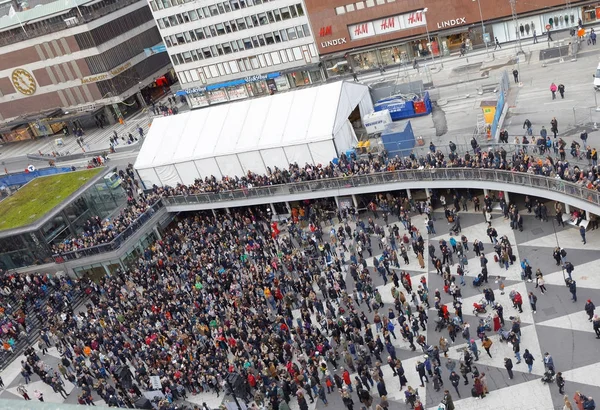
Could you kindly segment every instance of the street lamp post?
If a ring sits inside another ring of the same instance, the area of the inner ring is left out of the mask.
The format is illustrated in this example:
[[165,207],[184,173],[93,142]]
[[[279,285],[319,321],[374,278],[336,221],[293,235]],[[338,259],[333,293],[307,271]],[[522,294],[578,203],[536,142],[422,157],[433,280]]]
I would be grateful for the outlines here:
[[478,6],[479,10],[480,17],[482,30],[482,38],[484,42],[486,49],[486,54],[489,56],[488,42],[486,41],[485,36],[485,28],[484,23],[481,6],[480,0],[471,0],[473,1],[477,1]]
[[[427,45],[428,45],[431,56],[432,63],[435,67],[435,64],[433,52],[433,47],[431,43],[431,40],[430,35],[428,29],[428,23],[427,18],[425,15],[426,21],[426,25],[427,41]],[[423,15],[424,14],[426,14],[428,10],[428,8],[427,7],[422,10]]]

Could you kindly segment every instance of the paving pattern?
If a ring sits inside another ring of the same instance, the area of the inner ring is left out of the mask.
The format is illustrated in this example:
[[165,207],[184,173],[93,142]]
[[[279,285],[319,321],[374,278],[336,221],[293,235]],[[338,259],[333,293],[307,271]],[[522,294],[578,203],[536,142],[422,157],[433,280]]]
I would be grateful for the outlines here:
[[[600,344],[584,311],[587,298],[600,305],[600,275],[595,271],[600,257],[600,233],[588,231],[587,244],[583,245],[577,229],[570,226],[556,228],[552,222],[541,222],[524,213],[524,232],[510,230],[509,223],[498,214],[494,214],[493,224],[500,236],[507,235],[518,261],[506,269],[493,262],[493,248],[486,235],[486,225],[480,213],[462,212],[461,216],[462,234],[466,235],[470,244],[476,239],[484,241],[489,273],[489,283],[480,288],[472,287],[472,278],[477,276],[479,264],[473,251],[466,252],[469,259],[466,286],[461,286],[464,320],[470,324],[472,338],[479,318],[472,314],[471,305],[483,298],[482,291],[485,286],[494,290],[496,301],[503,305],[505,320],[517,313],[509,299],[509,292],[514,289],[524,295],[523,313],[519,315],[522,323],[521,352],[528,348],[535,359],[531,375],[527,371],[527,365],[523,362],[517,365],[510,345],[500,342],[497,334],[489,331],[488,336],[493,340],[490,359],[477,342],[481,353],[476,365],[480,373],[485,373],[490,392],[483,400],[470,397],[471,386],[459,385],[460,399],[452,388],[448,379],[449,373],[442,360],[442,381],[452,394],[456,408],[462,410],[513,410],[518,409],[539,410],[562,409],[564,401],[555,384],[546,385],[540,381],[544,371],[543,354],[550,351],[557,370],[562,372],[566,381],[565,392],[571,398],[577,390],[589,396],[600,398]],[[412,352],[397,330],[398,339],[391,338],[405,370],[409,385],[417,389],[426,409],[436,410],[443,396],[443,389],[437,393],[430,382],[421,387],[415,365],[424,356],[421,351]],[[411,251],[409,265],[401,264],[401,269],[409,271],[415,288],[422,276],[427,279],[432,307],[435,288],[442,290],[442,303],[451,304],[453,297],[443,292],[443,282],[428,258],[424,269],[420,268]],[[570,293],[564,282],[562,271],[551,256],[556,243],[567,250],[567,259],[576,266],[572,275],[578,286],[578,302],[572,302]],[[0,399],[22,400],[16,391],[19,384],[24,382],[20,374],[20,359],[16,359],[1,375],[6,387],[0,394]],[[62,403],[76,403],[79,389],[66,381],[65,390],[73,393],[65,400],[33,375],[32,382],[27,387],[30,393],[35,389],[42,391],[47,402]],[[384,364],[382,368],[388,392],[388,399],[392,409],[409,408],[404,402],[404,393],[389,367]],[[527,257],[534,271],[539,268],[545,275],[547,291],[544,295],[531,283],[521,280],[519,261]],[[384,284],[378,274],[371,274],[384,302],[383,312],[394,305],[391,290],[393,283]],[[436,245],[441,238],[449,240],[448,225],[441,213],[436,213],[435,229],[439,233],[426,239],[425,250],[430,240]],[[442,335],[450,340],[447,330],[436,332],[432,324],[438,313],[433,309],[428,312],[430,325],[425,333],[428,342],[435,346]],[[212,409],[217,407],[224,398],[208,393],[188,397],[188,403],[201,404],[205,401]],[[467,341],[459,334],[449,353],[450,359],[459,360]],[[345,409],[338,393],[328,395],[329,404],[326,409]],[[525,296],[532,290],[538,297],[536,314],[532,312]],[[54,369],[59,359],[53,347],[43,360]],[[509,379],[504,364],[504,357],[513,358],[515,378]],[[501,294],[495,281],[497,276],[501,277],[505,286],[505,294]],[[416,215],[412,223],[419,228],[424,226],[423,217]],[[310,410],[326,408],[321,401],[310,404]],[[377,240],[373,237],[373,252],[375,256],[380,253]],[[374,405],[379,402],[376,386],[371,392],[374,398]],[[350,290],[354,286],[352,278],[347,274],[346,281]],[[405,232],[401,223],[389,221],[399,225],[401,235]],[[354,392],[355,408],[359,408],[359,402]],[[291,408],[297,410],[297,403],[292,399]],[[97,405],[105,403],[95,396]],[[372,258],[366,257],[368,263],[372,265]]]

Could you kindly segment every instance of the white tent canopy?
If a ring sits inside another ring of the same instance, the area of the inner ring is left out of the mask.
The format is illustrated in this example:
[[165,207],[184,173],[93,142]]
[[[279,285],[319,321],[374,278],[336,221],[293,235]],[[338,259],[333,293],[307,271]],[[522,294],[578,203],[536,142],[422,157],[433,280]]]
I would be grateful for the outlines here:
[[266,167],[286,168],[291,163],[326,164],[330,161],[356,144],[356,136],[348,118],[355,108],[359,107],[361,118],[374,110],[368,88],[360,84],[342,81],[275,95],[267,97],[214,106],[154,120],[134,165],[146,187],[193,183],[197,179],[213,175],[217,178],[245,175],[249,171],[266,175]]

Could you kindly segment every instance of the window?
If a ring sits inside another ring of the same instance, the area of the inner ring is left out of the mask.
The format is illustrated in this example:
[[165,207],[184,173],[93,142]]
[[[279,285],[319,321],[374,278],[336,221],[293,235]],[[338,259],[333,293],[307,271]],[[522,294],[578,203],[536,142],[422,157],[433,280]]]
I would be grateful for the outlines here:
[[231,26],[231,28],[233,32],[237,32],[238,30],[238,29],[237,25],[235,21],[230,21],[229,23]]
[[193,81],[198,81],[200,80],[198,74],[197,70],[191,70],[190,73]]
[[217,34],[218,35],[224,35],[226,33],[224,25],[221,23],[220,23],[215,26]]
[[300,47],[294,47],[293,50],[293,54],[296,60],[300,60],[303,59],[302,53]]
[[252,70],[252,66],[249,58],[245,58],[244,61],[245,67],[247,71],[248,71]]
[[223,65],[224,71],[225,69],[225,74],[229,75],[230,73],[231,75],[231,70],[228,63],[224,63]]
[[230,5],[229,2],[225,2],[224,1],[223,6],[225,10],[225,12],[231,12],[232,10]]
[[379,5],[383,5],[385,2],[385,0],[376,0],[376,4]]
[[176,16],[178,24],[183,24],[184,22],[184,21],[181,14],[177,14]]
[[196,50],[191,50],[192,59],[195,61],[198,61],[198,55]]
[[305,14],[301,4],[297,4],[296,6],[297,12],[299,16],[304,16]]
[[215,46],[216,49],[219,56],[224,55],[224,52],[221,44],[219,44]]
[[261,13],[257,15],[260,25],[264,25],[268,24],[268,20],[266,14],[267,13]]
[[365,1],[366,7],[374,7],[374,0],[367,0]]
[[236,41],[232,41],[231,43],[231,47],[233,51],[234,52],[238,52],[239,50],[239,48]]
[[218,69],[217,69],[216,65],[210,65],[209,68],[210,72],[213,77],[218,77],[219,75]]
[[306,37],[310,37],[311,34],[310,31],[308,24],[304,24],[302,25],[304,32],[304,34]]
[[169,16],[168,18],[171,26],[174,26],[178,24],[176,19],[175,16]]
[[253,47],[252,42],[250,38],[246,38],[242,40],[245,49],[252,49]]
[[187,82],[191,82],[192,80],[191,76],[189,72],[190,71],[186,71],[184,72],[186,79]]
[[208,7],[209,11],[211,16],[217,16],[219,13],[216,5],[211,5],[209,6]]
[[238,10],[240,9],[240,5],[238,0],[230,0],[230,3],[233,10]]
[[259,35],[257,36],[258,38],[258,42],[260,46],[265,46],[266,42],[265,44],[265,39],[263,35]]
[[185,40],[183,35],[180,33],[175,35],[177,40],[177,44],[185,44]]
[[172,47],[172,44],[169,37],[164,37],[164,41],[166,46],[168,47]]
[[229,64],[230,69],[233,74],[238,73],[240,71],[238,67],[238,65],[236,61],[230,61]]
[[165,27],[163,20],[164,19],[159,19],[158,18],[157,23],[159,27],[159,28],[164,29]]
[[281,21],[281,14],[279,10],[278,9],[274,9],[276,10],[273,10],[273,13],[276,21]]
[[185,23],[191,22],[190,21],[189,14],[187,12],[183,12],[185,13],[182,13],[183,19]]
[[294,18],[298,17],[298,13],[297,13],[295,5],[293,5],[289,7],[289,10],[291,14],[291,17]]
[[204,27],[204,29],[205,37],[209,38],[212,37],[212,34],[210,29],[208,28],[210,27]]
[[257,16],[256,15],[252,15],[251,18],[253,27],[254,26],[255,27],[259,26],[259,21]]
[[195,30],[195,34],[198,40],[203,40],[205,37],[204,32],[201,28]]
[[290,19],[291,17],[290,10],[289,12],[289,7],[284,7],[280,9],[282,19],[285,20]]
[[280,43],[282,41],[280,36],[279,32],[273,32],[274,39],[276,43]]
[[216,46],[212,45],[214,46],[210,46],[211,52],[213,56],[214,57],[215,57],[219,54],[217,50]]
[[356,10],[361,10],[365,8],[364,2],[362,1],[360,1],[355,4],[356,8]]
[[290,40],[295,40],[297,38],[297,34],[295,28],[289,28],[288,30],[287,28],[287,33],[289,41]]
[[262,54],[258,56],[259,60],[259,62],[262,68],[266,67],[267,66],[266,61],[264,55],[263,56]]
[[254,57],[250,57],[251,68],[252,67],[254,69],[258,69],[260,65],[258,60],[256,56],[252,56]]
[[246,71],[243,59],[239,59],[238,58],[237,63],[238,66],[241,72]]
[[189,36],[190,36],[192,41],[197,41],[197,38],[194,31],[189,31]]
[[288,58],[288,61],[292,62],[296,59],[294,59],[294,55],[291,49],[287,49],[285,50]]
[[211,15],[210,11],[208,7],[204,7],[202,8],[203,14],[206,17],[210,17]]
[[192,57],[190,52],[184,52],[183,54],[184,62],[187,63],[192,62]]
[[191,32],[183,32],[186,43],[188,43],[192,41],[192,39],[190,33]]
[[267,11],[266,14],[270,23],[274,23],[275,21],[273,14],[271,11]]
[[205,59],[211,58],[212,56],[212,54],[209,47],[206,47],[202,49],[202,53]]
[[187,82],[186,78],[185,77],[183,70],[182,72],[179,72],[178,75],[179,79],[182,84],[186,84]]
[[351,12],[355,11],[355,7],[354,4],[350,4],[346,5],[346,10],[347,12]]
[[296,29],[297,34],[298,38],[303,38],[304,36],[304,34],[302,26],[297,26]]
[[224,43],[222,46],[223,51],[225,54],[229,54],[232,53],[232,49],[230,43]]
[[266,44],[269,45],[274,44],[275,42],[274,38],[272,33],[266,33],[264,36]]
[[224,25],[226,33],[231,33],[232,31],[232,29],[229,22],[225,22]]
[[212,76],[209,69],[207,68],[209,67],[203,67],[202,69],[204,73],[205,77],[209,79],[213,77]]
[[189,17],[191,21],[195,21],[199,19],[199,16],[197,11],[196,10],[192,10],[188,12]]
[[218,63],[217,66],[218,71],[221,76],[225,75],[225,71],[222,63]]
[[236,18],[236,23],[239,30],[245,30],[247,28],[246,25],[245,20],[242,18],[238,18],[237,20]]
[[288,61],[287,55],[285,50],[280,50],[280,53],[281,59],[283,63],[287,63]]
[[272,57],[273,64],[278,65],[276,64],[281,64],[281,60],[280,56],[278,52],[272,52],[271,55],[271,59]]
[[246,22],[246,26],[249,28],[253,27],[252,20],[250,16],[247,16],[245,19]]
[[[340,6],[335,8],[335,11],[337,15],[345,14],[345,8],[344,6]],[[368,1],[370,0],[366,0]]]
[[288,41],[288,39],[287,34],[285,30],[280,30],[281,38],[282,36],[282,41]]
[[268,66],[269,66],[273,65],[272,58],[271,60],[271,55],[269,54],[265,54],[264,57],[266,61],[267,65]]

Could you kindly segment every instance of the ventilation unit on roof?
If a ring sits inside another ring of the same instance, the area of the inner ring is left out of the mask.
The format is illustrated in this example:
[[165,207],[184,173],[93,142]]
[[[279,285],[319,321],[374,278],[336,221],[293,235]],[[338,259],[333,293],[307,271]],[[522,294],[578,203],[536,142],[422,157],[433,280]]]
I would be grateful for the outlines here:
[[65,24],[66,22],[67,27],[72,27],[78,25],[79,22],[78,21],[77,17],[71,17],[64,20]]

